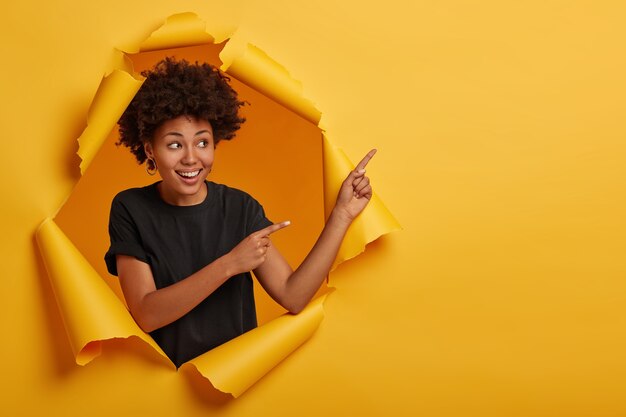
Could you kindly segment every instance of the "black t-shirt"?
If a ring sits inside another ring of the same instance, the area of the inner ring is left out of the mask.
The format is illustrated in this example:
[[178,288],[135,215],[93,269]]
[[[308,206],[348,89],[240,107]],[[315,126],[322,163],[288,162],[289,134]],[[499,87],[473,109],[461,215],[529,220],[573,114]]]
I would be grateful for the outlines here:
[[[262,206],[245,192],[219,184],[207,181],[207,197],[201,204],[190,206],[172,206],[160,198],[156,183],[149,186],[122,191],[113,200],[110,214],[109,227],[111,245],[105,256],[108,272],[117,276],[116,254],[132,256],[150,265],[157,289],[164,288],[185,278],[227,253],[248,235],[271,224],[265,216]],[[189,313],[172,323],[154,331],[150,334],[177,367],[197,356],[256,327],[256,315],[251,274],[247,272],[230,278]]]

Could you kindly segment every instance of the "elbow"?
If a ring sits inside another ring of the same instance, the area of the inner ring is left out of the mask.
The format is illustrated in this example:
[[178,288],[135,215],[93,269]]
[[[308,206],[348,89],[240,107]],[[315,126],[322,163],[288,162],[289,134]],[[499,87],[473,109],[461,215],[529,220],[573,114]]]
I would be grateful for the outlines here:
[[146,333],[150,333],[158,328],[158,327],[145,322],[138,322],[136,321],[140,328]]
[[306,307],[307,303],[305,302],[290,302],[292,303],[287,303],[283,304],[283,307],[286,308],[289,313],[293,314],[297,314],[299,313]]
[[143,314],[137,311],[132,311],[131,309],[131,314],[134,320],[141,330],[145,332],[145,333],[149,333],[159,328],[155,321],[150,319],[149,315]]
[[143,331],[146,333],[149,333],[157,329],[156,328],[156,327],[149,322],[149,320],[141,319],[133,315],[134,320],[141,329]]
[[311,300],[314,294],[310,295],[302,293],[290,291],[286,291],[281,297],[275,299],[278,303],[290,313],[295,315],[301,312],[308,304]]
[[302,311],[304,307],[291,307],[287,309],[290,314],[296,315]]
[[166,324],[161,321],[159,316],[152,306],[152,303],[148,299],[149,293],[144,296],[140,299],[127,302],[129,311],[135,322],[140,328],[140,329],[146,333],[150,333],[158,329]]

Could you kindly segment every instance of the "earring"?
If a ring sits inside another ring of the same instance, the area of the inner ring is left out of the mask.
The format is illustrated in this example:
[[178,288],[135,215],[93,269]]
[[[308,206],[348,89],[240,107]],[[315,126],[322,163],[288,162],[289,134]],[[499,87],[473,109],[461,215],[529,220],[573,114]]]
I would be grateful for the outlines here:
[[156,161],[149,157],[147,158],[146,167],[146,171],[148,175],[153,176],[156,174],[157,170],[157,166]]

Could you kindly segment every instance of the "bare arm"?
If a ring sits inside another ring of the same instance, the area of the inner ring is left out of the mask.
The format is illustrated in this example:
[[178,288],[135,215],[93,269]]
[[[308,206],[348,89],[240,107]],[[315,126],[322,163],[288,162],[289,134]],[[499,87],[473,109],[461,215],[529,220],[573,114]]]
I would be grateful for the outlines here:
[[265,261],[270,234],[288,225],[287,222],[269,226],[248,236],[230,252],[186,278],[170,286],[160,289],[156,289],[151,269],[149,265],[130,256],[122,255],[116,256],[118,274],[123,292],[131,313],[138,324],[144,331],[149,332],[166,325],[185,315],[213,292],[230,277],[253,269]]
[[130,256],[117,255],[116,259],[119,278],[124,295],[134,319],[144,331],[149,332],[164,326],[185,315],[234,275],[253,270],[266,290],[277,302],[292,312],[299,312],[311,299],[328,273],[345,234],[353,219],[364,209],[372,195],[372,190],[365,172],[365,166],[374,154],[374,149],[359,163],[342,184],[335,207],[315,245],[298,269],[294,272],[276,248],[270,244],[269,235],[287,226],[289,222],[271,225],[248,236],[230,252],[186,278],[170,286],[157,290],[149,265]]
[[356,216],[365,208],[372,196],[372,189],[368,179],[365,175],[365,167],[376,151],[372,150],[363,159],[344,181],[342,185],[334,208],[324,228],[315,244],[300,266],[293,272],[284,258],[274,246],[270,245],[267,252],[267,259],[254,270],[259,281],[271,297],[291,312],[297,313],[305,307],[327,276],[348,228]]

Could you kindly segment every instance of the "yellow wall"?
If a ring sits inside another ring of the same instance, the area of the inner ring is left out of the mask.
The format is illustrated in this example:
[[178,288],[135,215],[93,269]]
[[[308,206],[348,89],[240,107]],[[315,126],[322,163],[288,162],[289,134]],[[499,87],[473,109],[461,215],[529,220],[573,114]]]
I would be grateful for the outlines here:
[[[262,1],[130,1],[89,2],[70,0],[43,2],[28,0],[2,3],[2,100],[2,254],[5,267],[2,295],[2,354],[5,359],[1,406],[10,415],[295,416],[339,415],[516,416],[605,416],[626,414],[623,385],[626,375],[626,264],[625,260],[626,100],[626,6],[621,2],[555,1],[452,1],[422,2],[391,0],[367,7],[366,2],[321,0],[316,2]],[[32,236],[40,221],[56,212],[79,177],[76,139],[84,127],[86,112],[105,69],[112,63],[113,49],[141,41],[170,14],[192,10],[208,22],[208,31],[224,38],[237,28],[235,38],[253,42],[288,69],[323,113],[322,123],[332,139],[355,161],[373,145],[380,151],[368,168],[376,190],[405,228],[372,244],[364,255],[343,265],[330,277],[337,289],[326,302],[326,318],[314,337],[239,399],[222,404],[203,398],[179,375],[125,346],[108,345],[103,355],[82,369],[75,364]]]

